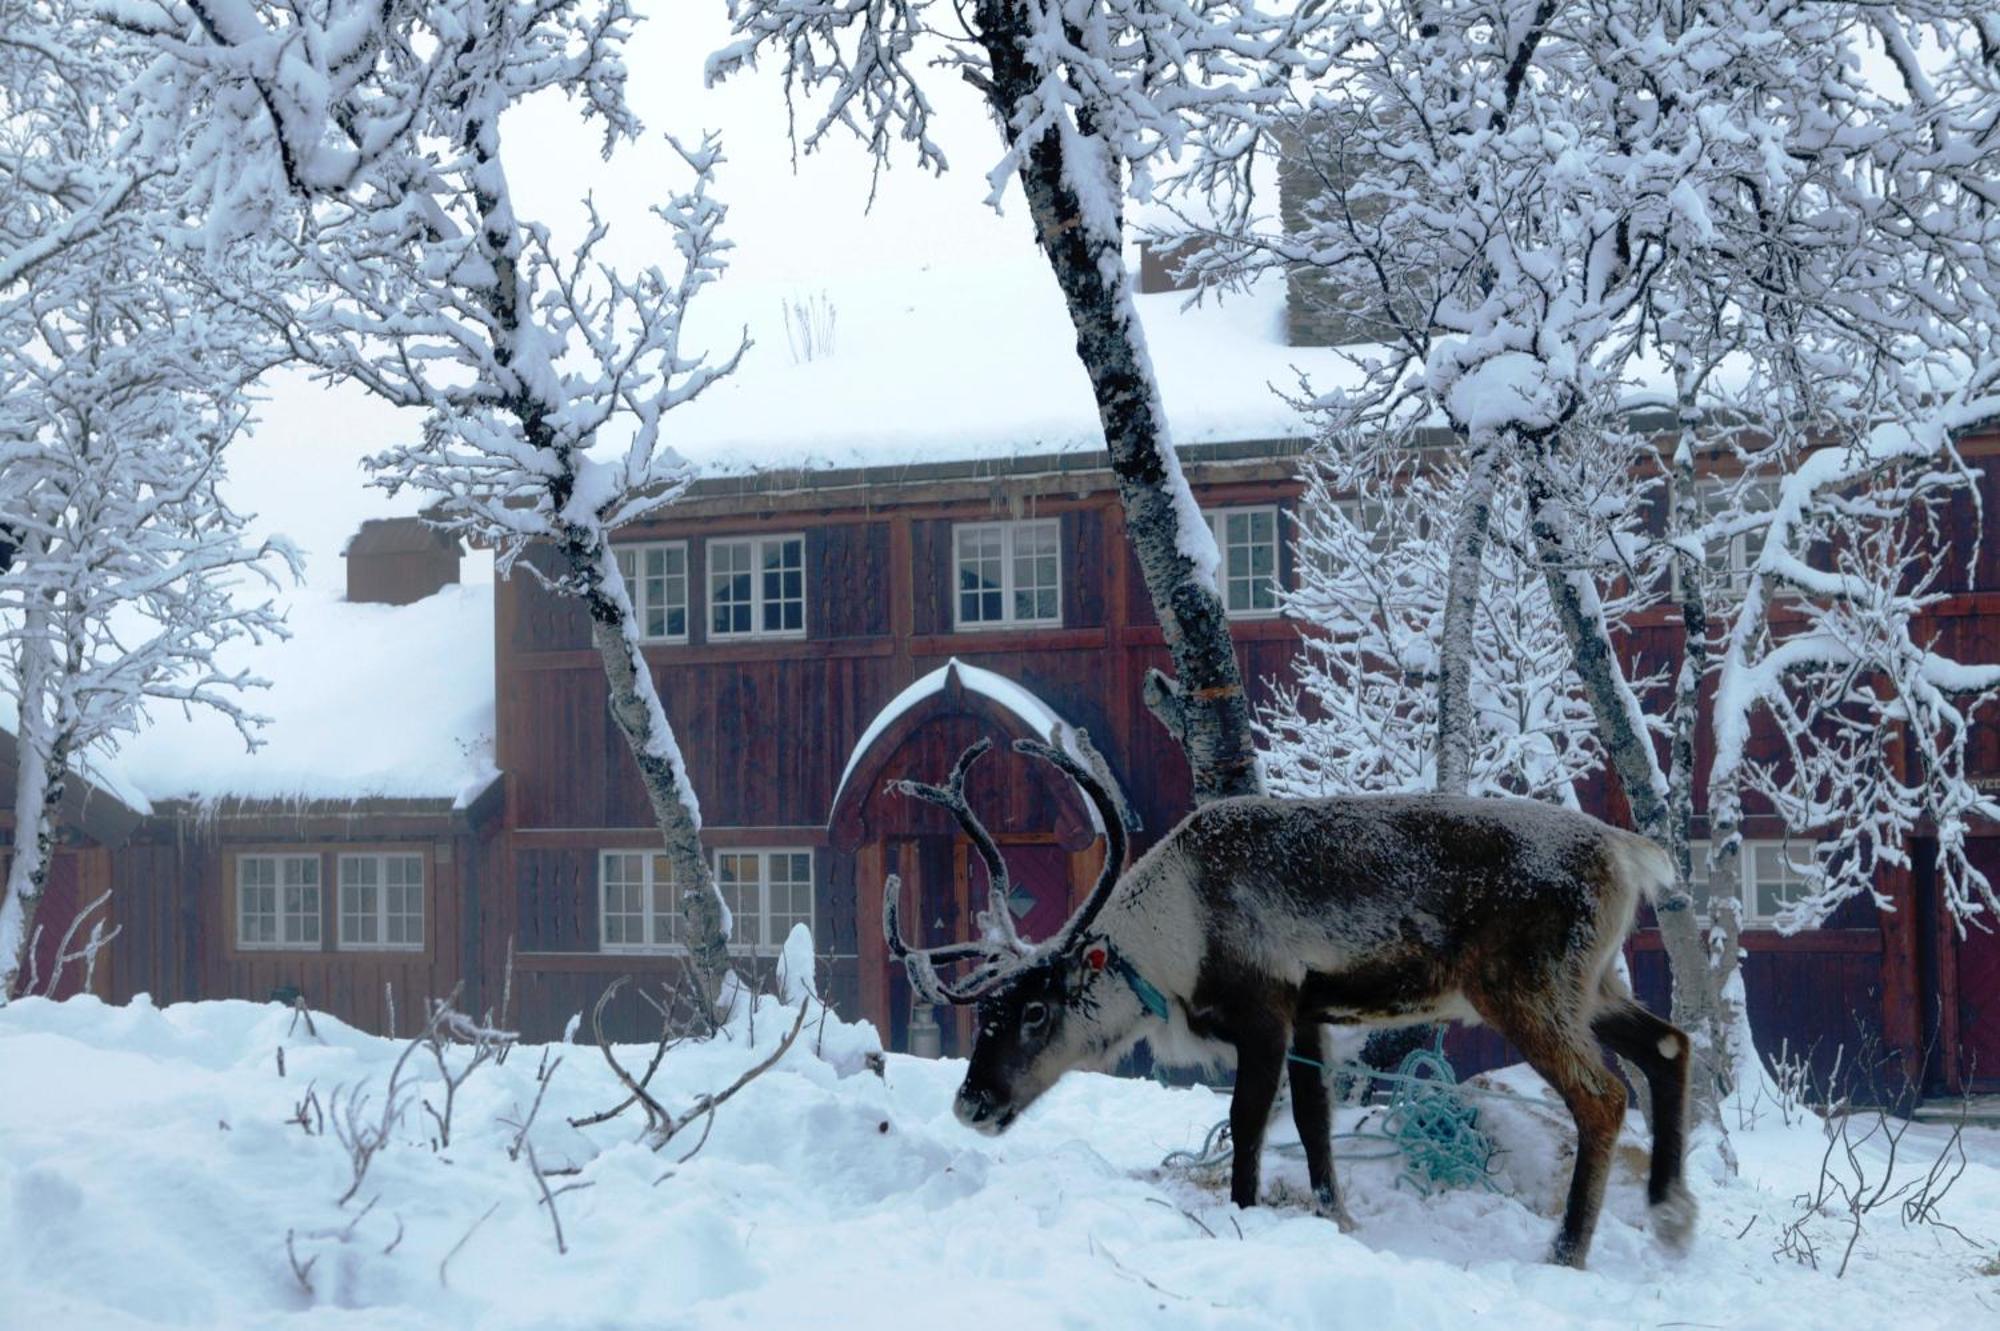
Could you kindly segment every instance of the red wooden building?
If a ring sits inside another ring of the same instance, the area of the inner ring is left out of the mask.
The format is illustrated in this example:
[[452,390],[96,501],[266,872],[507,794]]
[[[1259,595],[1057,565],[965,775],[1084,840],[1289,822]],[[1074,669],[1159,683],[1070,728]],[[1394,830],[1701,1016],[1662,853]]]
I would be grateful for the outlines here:
[[[605,684],[578,610],[524,575],[487,587],[457,587],[458,553],[409,521],[369,528],[347,548],[347,602],[331,607],[304,680],[273,670],[278,690],[312,694],[319,710],[280,720],[275,733],[318,736],[308,751],[178,780],[176,762],[205,767],[211,736],[142,736],[137,793],[94,785],[67,815],[51,907],[109,884],[120,935],[96,982],[108,997],[265,999],[295,993],[362,1026],[386,1029],[392,993],[406,1012],[463,980],[475,1005],[493,1002],[510,947],[515,955],[514,1017],[532,1038],[554,1037],[619,974],[667,978],[677,969],[678,916],[635,770],[605,707]],[[879,940],[879,892],[892,871],[922,894],[911,927],[928,941],[964,935],[984,890],[957,829],[941,812],[885,792],[889,776],[939,777],[974,736],[1044,735],[1052,721],[1089,729],[1144,822],[1140,850],[1189,807],[1185,761],[1139,700],[1138,680],[1167,656],[1124,537],[1119,503],[1100,454],[1025,439],[1014,446],[879,466],[712,466],[684,499],[620,538],[653,669],[703,807],[706,840],[734,912],[744,965],[772,956],[795,921],[812,925],[830,997],[905,1044],[911,996]],[[1745,862],[1751,1017],[1767,1047],[1852,1044],[1864,1029],[1909,1052],[1933,1048],[1928,1081],[1938,1089],[2000,1077],[2000,938],[1958,937],[1938,908],[1920,840],[1912,873],[1882,885],[1900,909],[1849,906],[1823,930],[1782,938],[1767,923],[1788,884],[1771,825],[1752,823]],[[1296,629],[1275,615],[1275,592],[1293,582],[1290,547],[1300,490],[1297,438],[1237,437],[1211,421],[1182,455],[1225,554],[1224,588],[1244,669],[1261,698],[1287,676]],[[1003,750],[981,764],[972,795],[1013,866],[1024,933],[1051,930],[1098,868],[1089,812],[1051,772]],[[1989,476],[1980,503],[1958,502],[1933,628],[1945,648],[1975,661],[2000,657],[2000,493]],[[1661,1003],[1665,972],[1655,936],[1643,930],[1633,946],[1637,982]],[[1631,650],[1666,657],[1678,630],[1664,618],[1637,627]],[[629,993],[613,1020],[637,1037],[655,1018]],[[1974,857],[2000,879],[2000,828],[1987,828]],[[1980,780],[2000,784],[2000,740],[1982,736]],[[1204,363],[1166,358],[1169,395]],[[1965,443],[1981,464],[2000,452],[1995,434]],[[1505,1052],[1475,1038],[1461,1048],[1481,1061]],[[945,1020],[944,1048],[962,1047],[965,1031]],[[12,787],[8,750],[0,747],[0,793]]]

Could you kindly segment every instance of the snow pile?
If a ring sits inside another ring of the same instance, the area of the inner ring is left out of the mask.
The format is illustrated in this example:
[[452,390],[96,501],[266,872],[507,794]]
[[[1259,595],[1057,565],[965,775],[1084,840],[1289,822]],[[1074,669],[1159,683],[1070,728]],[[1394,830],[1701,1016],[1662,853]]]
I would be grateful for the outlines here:
[[[1226,1108],[1221,1094],[1085,1075],[1069,1077],[1006,1137],[988,1140],[958,1126],[949,1109],[961,1065],[889,1055],[883,1078],[866,1071],[875,1032],[815,1014],[783,1061],[721,1108],[703,1150],[681,1165],[687,1142],[648,1151],[631,1116],[579,1131],[565,1121],[615,1104],[621,1092],[594,1048],[524,1047],[476,1072],[458,1093],[451,1147],[433,1150],[431,1117],[415,1105],[347,1208],[334,1205],[352,1177],[338,1142],[289,1122],[303,1097],[364,1088],[376,1109],[398,1046],[318,1016],[316,1039],[279,1007],[223,1002],[170,1007],[25,1000],[0,1011],[0,1320],[17,1326],[267,1326],[312,1310],[352,1326],[974,1326],[1326,1326],[1360,1315],[1379,1326],[1459,1328],[1483,1316],[1502,1326],[1825,1326],[1869,1327],[1983,1323],[2000,1289],[1979,1267],[2000,1231],[2000,1141],[1986,1133],[1944,1213],[1986,1248],[1885,1215],[1872,1220],[1844,1280],[1771,1257],[1773,1235],[1816,1174],[1823,1142],[1815,1126],[1739,1133],[1743,1181],[1695,1179],[1705,1210],[1694,1255],[1676,1264],[1637,1227],[1643,1203],[1630,1168],[1618,1169],[1588,1273],[1541,1265],[1554,1222],[1506,1194],[1464,1191],[1426,1199],[1391,1184],[1394,1164],[1349,1159],[1340,1171],[1360,1231],[1348,1238],[1301,1206],[1304,1168],[1275,1129],[1264,1208],[1235,1212],[1214,1181],[1158,1171],[1165,1151],[1197,1145]],[[671,1110],[724,1087],[771,1051],[791,1022],[766,998],[751,1041],[747,1020],[713,1043],[676,1048],[653,1083]],[[529,1138],[551,1178],[569,1252],[560,1256],[535,1176],[507,1150],[535,1094],[537,1067],[561,1057]],[[436,1068],[424,1057],[416,1096],[439,1103]],[[1497,1125],[1503,1147],[1521,1151],[1518,1117]],[[293,1276],[288,1234],[311,1287]]]

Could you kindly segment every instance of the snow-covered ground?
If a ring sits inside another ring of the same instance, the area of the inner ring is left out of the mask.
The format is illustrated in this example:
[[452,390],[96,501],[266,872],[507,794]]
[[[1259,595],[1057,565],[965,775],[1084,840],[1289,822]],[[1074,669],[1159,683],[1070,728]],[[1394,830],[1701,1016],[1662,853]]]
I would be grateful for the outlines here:
[[[1772,1327],[1992,1326],[2000,1312],[2000,1136],[1982,1133],[1942,1215],[1981,1244],[1876,1215],[1839,1282],[1834,1221],[1820,1224],[1835,1259],[1817,1271],[1772,1256],[1774,1235],[1816,1173],[1823,1142],[1816,1125],[1739,1132],[1740,1180],[1695,1179],[1705,1212],[1692,1256],[1669,1259],[1637,1225],[1643,1206],[1629,1166],[1618,1171],[1588,1273],[1540,1264],[1554,1221],[1511,1195],[1465,1191],[1425,1199],[1393,1182],[1392,1165],[1350,1159],[1340,1173],[1360,1229],[1349,1238],[1293,1201],[1237,1212],[1209,1181],[1159,1170],[1164,1152],[1197,1145],[1225,1108],[1223,1095],[1078,1074],[1001,1139],[965,1131],[949,1113],[959,1065],[889,1055],[882,1078],[864,1069],[873,1031],[817,1019],[776,1068],[722,1108],[701,1153],[677,1167],[685,1142],[647,1150],[631,1117],[579,1131],[565,1121],[616,1101],[616,1083],[593,1047],[525,1047],[477,1071],[460,1091],[450,1148],[432,1149],[430,1116],[414,1108],[346,1208],[349,1160],[337,1142],[288,1122],[304,1094],[365,1087],[375,1107],[398,1046],[318,1016],[316,1039],[279,1007],[220,1001],[165,1008],[23,1000],[0,1011],[0,1324],[7,1327],[268,1326],[682,1327],[1465,1327]],[[755,1032],[674,1051],[654,1084],[671,1108],[724,1086],[769,1050],[788,1024],[767,1005]],[[562,1057],[530,1137],[553,1185],[586,1184],[557,1198],[569,1252],[561,1256],[529,1164],[507,1154],[544,1057]],[[1494,1116],[1509,1155],[1500,1180],[1540,1206],[1558,1191],[1518,1109]],[[1266,1193],[1299,1197],[1303,1169],[1275,1128]],[[421,1095],[437,1103],[437,1069],[417,1058]],[[287,1233],[312,1286],[303,1288],[287,1256]]]

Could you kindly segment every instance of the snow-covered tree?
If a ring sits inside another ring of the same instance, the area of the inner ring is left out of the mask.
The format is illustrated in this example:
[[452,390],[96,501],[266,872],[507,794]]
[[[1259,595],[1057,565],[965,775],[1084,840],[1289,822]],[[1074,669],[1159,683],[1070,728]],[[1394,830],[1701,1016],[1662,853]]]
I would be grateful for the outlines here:
[[[1333,434],[1311,453],[1296,545],[1297,588],[1284,598],[1284,611],[1304,628],[1292,685],[1257,717],[1266,782],[1272,793],[1296,797],[1375,791],[1418,792],[1439,789],[1440,665],[1454,550],[1449,518],[1468,482],[1464,454],[1448,447],[1383,449],[1379,440]],[[1516,487],[1496,496],[1468,641],[1470,720],[1465,790],[1540,798],[1578,807],[1577,785],[1603,766],[1596,724],[1573,671]]]
[[930,0],[831,5],[823,0],[729,0],[739,42],[711,58],[711,78],[725,77],[767,52],[782,65],[788,95],[824,97],[801,141],[809,151],[833,132],[852,131],[884,165],[900,140],[922,166],[943,170],[946,158],[932,135],[931,77],[962,78],[980,92],[1005,147],[985,177],[993,204],[1018,181],[1041,249],[1063,294],[1095,397],[1133,548],[1178,676],[1149,676],[1146,697],[1187,751],[1198,801],[1259,788],[1250,713],[1215,577],[1219,555],[1180,469],[1135,306],[1133,279],[1125,264],[1126,202],[1150,198],[1159,172],[1201,139],[1224,144],[1257,124],[1312,57],[1304,38],[1320,20],[1320,5],[1262,7],[1242,0],[1164,3],[1159,0],[982,0],[950,6]]
[[506,112],[539,92],[562,91],[604,128],[606,153],[642,132],[625,99],[624,44],[634,16],[623,0],[554,4],[453,0],[262,7],[235,0],[187,0],[192,32],[165,21],[151,31],[199,88],[198,144],[236,146],[211,158],[216,180],[262,180],[261,190],[235,184],[229,207],[249,218],[282,197],[301,204],[293,261],[311,294],[292,301],[238,288],[234,297],[284,333],[296,358],[427,416],[421,437],[370,460],[382,485],[425,493],[433,522],[491,545],[503,573],[531,546],[553,547],[559,559],[549,584],[584,603],[610,688],[610,710],[635,759],[684,899],[691,953],[713,985],[727,967],[728,916],[699,841],[699,806],[642,649],[636,614],[616,562],[611,533],[672,503],[691,476],[665,434],[667,414],[731,371],[741,348],[715,361],[682,345],[686,308],[724,269],[723,208],[707,191],[722,154],[714,142],[679,149],[694,183],[655,207],[678,267],[621,273],[596,257],[605,229],[593,214],[587,235],[568,249],[519,211],[502,149]]
[[[1994,355],[2000,190],[1990,139],[2000,115],[2000,33],[1987,7],[1967,0],[1714,6],[1675,0],[1436,0],[1411,6],[1345,7],[1317,33],[1327,60],[1284,136],[1311,197],[1204,261],[1217,273],[1270,263],[1313,272],[1342,307],[1367,312],[1372,346],[1354,352],[1360,383],[1328,403],[1351,414],[1434,420],[1463,436],[1469,475],[1456,555],[1473,568],[1485,527],[1480,497],[1507,471],[1518,478],[1557,624],[1639,828],[1672,848],[1688,874],[1697,712],[1712,638],[1725,637],[1720,735],[1740,734],[1799,671],[1753,668],[1772,632],[1758,584],[1729,604],[1711,602],[1706,550],[1735,539],[1757,543],[1762,576],[1868,612],[1875,641],[1907,643],[1907,599],[1834,593],[1816,523],[1776,519],[1749,502],[1755,486],[1778,489],[1777,514],[1838,510],[1841,496],[1892,466],[1965,485],[1953,437],[2000,409],[2000,359]],[[1624,666],[1606,596],[1633,573],[1633,551],[1601,530],[1601,495],[1576,460],[1621,448],[1637,506],[1643,476],[1669,478],[1669,519],[1653,567],[1670,562],[1685,638],[1668,724],[1656,728]],[[1674,974],[1674,1011],[1708,1068],[1703,1099],[1727,1081],[1732,1018],[1718,1007],[1734,947],[1704,945],[1682,892],[1660,914]],[[1947,680],[1982,690],[1985,678],[1916,648],[1879,651],[1869,667],[1899,680],[1894,690],[1840,693],[1847,707],[1872,697],[1877,722],[1894,723]],[[1675,413],[1663,441],[1630,426],[1643,407]],[[1949,750],[1947,714],[1928,701],[1929,748]],[[1861,581],[1891,589],[1904,563],[1875,561]],[[1735,903],[1715,902],[1718,933],[1733,936]],[[1727,799],[1735,775],[1711,773],[1711,800]],[[1790,811],[1826,817],[1834,806],[1791,802]],[[1929,779],[1908,788],[1935,803],[1942,787]],[[1803,645],[1778,661],[1815,659]],[[1829,627],[1817,641],[1855,636]]]
[[292,558],[287,547],[245,539],[243,518],[221,498],[224,450],[247,422],[243,387],[264,368],[270,352],[252,328],[213,317],[170,257],[100,235],[95,243],[71,244],[39,266],[30,290],[9,308],[29,337],[0,346],[0,374],[8,385],[0,420],[0,525],[16,548],[0,574],[0,715],[19,741],[13,810],[17,838],[0,901],[0,1004],[22,983],[49,868],[55,820],[71,772],[142,725],[148,709],[162,705],[209,708],[228,716],[253,747],[258,719],[241,695],[263,681],[223,660],[228,644],[284,633],[269,595]]

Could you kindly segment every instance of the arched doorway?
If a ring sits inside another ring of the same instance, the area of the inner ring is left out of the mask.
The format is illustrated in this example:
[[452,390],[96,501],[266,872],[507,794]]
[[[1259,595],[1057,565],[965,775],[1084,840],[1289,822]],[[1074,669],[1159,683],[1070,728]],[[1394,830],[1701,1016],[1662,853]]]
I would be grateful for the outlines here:
[[[988,891],[984,867],[963,831],[946,811],[885,789],[897,777],[942,782],[963,749],[982,737],[994,741],[994,750],[978,762],[968,783],[968,802],[997,843],[1008,866],[1016,928],[1028,939],[1047,937],[1064,921],[1095,879],[1103,854],[1093,810],[1072,783],[1046,763],[1011,752],[1011,740],[1027,737],[1048,741],[1062,718],[1013,680],[954,659],[905,688],[871,723],[851,754],[834,799],[829,828],[835,852],[850,859],[855,876],[860,1008],[893,1048],[909,1049],[913,997],[902,969],[888,958],[880,926],[882,893],[889,874],[901,876],[906,929],[914,944],[929,946],[974,936]],[[943,1053],[962,1054],[970,1047],[970,1012],[935,1013]]]

